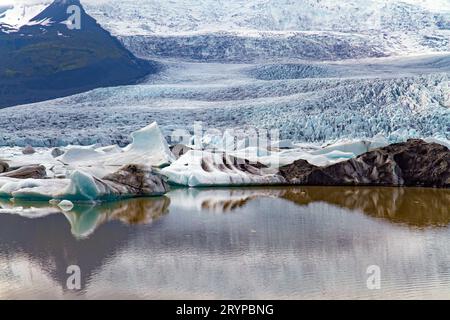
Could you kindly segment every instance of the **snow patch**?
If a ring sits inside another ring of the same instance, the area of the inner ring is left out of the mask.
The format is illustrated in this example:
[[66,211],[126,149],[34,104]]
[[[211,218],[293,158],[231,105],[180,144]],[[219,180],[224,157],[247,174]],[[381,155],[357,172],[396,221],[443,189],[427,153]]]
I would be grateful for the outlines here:
[[46,1],[42,0],[34,3],[20,1],[12,4],[12,7],[1,14],[0,15],[0,24],[3,23],[10,25],[16,29],[28,24],[30,21],[32,19],[45,9],[51,1]]

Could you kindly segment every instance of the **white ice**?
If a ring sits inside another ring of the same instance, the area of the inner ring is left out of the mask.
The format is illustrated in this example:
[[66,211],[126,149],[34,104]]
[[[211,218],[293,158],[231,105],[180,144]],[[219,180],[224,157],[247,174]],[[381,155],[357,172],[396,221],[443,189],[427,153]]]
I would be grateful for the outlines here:
[[101,176],[116,171],[118,167],[130,164],[158,167],[166,166],[175,160],[164,137],[156,123],[152,123],[146,127],[131,133],[132,143],[125,148],[121,148],[117,146],[111,146],[96,148],[90,148],[71,146],[63,155],[58,158],[58,160],[68,166],[82,169]]
[[134,196],[130,194],[122,194],[114,184],[102,182],[102,178],[107,174],[117,171],[120,167],[130,164],[152,167],[159,167],[168,165],[175,159],[156,122],[132,133],[132,143],[123,149],[117,146],[98,147],[90,146],[70,146],[61,149],[66,152],[57,158],[53,158],[51,154],[52,149],[40,148],[34,154],[24,155],[19,148],[0,148],[0,158],[8,163],[11,168],[27,165],[37,164],[45,166],[49,179],[20,179],[0,177],[0,197],[9,198],[44,200],[56,199],[80,201],[92,201]]

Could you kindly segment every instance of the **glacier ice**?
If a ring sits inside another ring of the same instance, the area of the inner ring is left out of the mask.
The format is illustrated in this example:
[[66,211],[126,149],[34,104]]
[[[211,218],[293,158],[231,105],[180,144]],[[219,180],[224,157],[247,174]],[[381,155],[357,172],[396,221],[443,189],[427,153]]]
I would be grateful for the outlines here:
[[406,1],[360,0],[337,1],[333,0],[301,0],[291,1],[269,0],[256,0],[248,1],[234,0],[222,1],[208,0],[196,1],[194,6],[190,0],[161,1],[153,0],[124,0],[119,3],[113,0],[89,1],[85,4],[87,12],[99,21],[102,26],[120,38],[131,51],[141,56],[192,59],[204,61],[241,61],[284,58],[298,58],[323,59],[363,57],[442,51],[449,51],[450,47],[448,27],[449,15],[448,0],[440,0],[441,4],[436,5],[437,0],[410,0]]
[[[192,187],[205,186],[213,186],[279,184],[284,183],[283,179],[274,174],[278,168],[300,159],[306,160],[313,165],[322,166],[328,165],[353,158],[372,149],[388,145],[387,140],[380,135],[371,140],[345,140],[323,147],[317,146],[312,150],[297,146],[290,149],[273,151],[258,147],[246,147],[235,150],[227,149],[216,149],[217,146],[223,146],[223,143],[208,145],[210,149],[202,150],[191,150],[184,154],[170,166],[163,168],[161,172],[168,177],[168,181],[174,184]],[[207,141],[222,141],[217,137],[209,136]],[[225,132],[222,140],[227,140]]]
[[151,165],[157,167],[168,165],[175,159],[169,148],[167,141],[159,128],[156,122],[155,122],[143,128],[132,133],[132,143],[125,148],[123,154],[116,155],[116,159],[113,161],[108,161],[108,163],[115,164],[142,163],[145,165]]
[[5,198],[24,198],[38,200],[49,200],[57,197],[56,195],[60,194],[62,190],[66,189],[70,182],[69,180],[65,179],[26,179],[22,180],[11,178],[0,178],[0,197]]
[[276,80],[259,80],[252,77],[252,70],[260,65],[238,65],[176,62],[168,64],[161,79],[138,85],[98,89],[69,97],[3,109],[0,119],[0,146],[22,146],[47,147],[73,145],[90,145],[105,146],[118,144],[123,147],[131,143],[130,134],[152,122],[157,120],[164,136],[170,136],[174,129],[185,129],[191,132],[195,121],[202,121],[205,127],[224,129],[250,126],[267,129],[280,129],[280,140],[290,139],[296,142],[326,142],[346,138],[370,138],[381,133],[391,142],[401,141],[407,138],[450,137],[450,100],[449,87],[450,59],[448,55],[434,55],[422,57],[329,63],[321,63],[320,68],[338,70],[340,75],[326,78],[293,78],[297,74],[287,71],[291,67],[296,70],[296,63],[280,64],[280,70],[271,63],[270,70],[277,70]]
[[[29,164],[41,160],[49,173],[50,179],[26,179],[22,180],[0,176],[0,197],[20,199],[83,201],[109,200],[144,195],[163,195],[168,189],[163,179],[150,166],[156,167],[164,165],[160,171],[167,179],[169,183],[190,187],[209,186],[276,185],[285,183],[284,178],[277,174],[278,168],[300,159],[307,160],[311,165],[324,166],[350,159],[369,151],[390,144],[389,140],[381,134],[365,139],[342,139],[329,143],[294,143],[290,140],[276,141],[269,141],[266,147],[249,145],[249,139],[238,140],[229,130],[220,135],[207,135],[203,137],[190,137],[190,141],[199,140],[204,143],[199,149],[196,145],[187,146],[189,150],[176,160],[156,123],[132,133],[133,141],[128,147],[122,148],[115,146],[98,147],[94,146],[67,146],[64,154],[56,158],[51,157],[52,148],[39,148],[35,154],[24,156],[18,148],[0,148],[0,151],[10,153],[4,159],[8,164],[13,163]],[[448,140],[444,138],[431,138],[427,140],[448,145]],[[233,141],[232,145],[226,142]]]

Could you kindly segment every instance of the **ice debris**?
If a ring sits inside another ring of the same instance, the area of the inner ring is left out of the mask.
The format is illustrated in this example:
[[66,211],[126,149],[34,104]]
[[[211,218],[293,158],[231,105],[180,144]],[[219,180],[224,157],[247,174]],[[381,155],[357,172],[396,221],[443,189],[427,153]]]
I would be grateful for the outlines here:
[[59,208],[65,212],[69,212],[70,211],[73,209],[74,205],[71,201],[67,200],[62,200],[58,205]]

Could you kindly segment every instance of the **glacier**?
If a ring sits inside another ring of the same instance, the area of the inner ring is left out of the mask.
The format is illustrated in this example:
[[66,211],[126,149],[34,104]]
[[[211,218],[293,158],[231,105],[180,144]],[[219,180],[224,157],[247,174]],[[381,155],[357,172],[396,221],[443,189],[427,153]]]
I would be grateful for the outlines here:
[[230,64],[165,61],[165,70],[156,77],[137,85],[98,89],[67,97],[38,103],[7,108],[3,110],[0,119],[0,146],[21,146],[50,147],[72,145],[94,145],[105,146],[118,144],[123,147],[131,142],[130,134],[156,120],[161,128],[163,136],[168,137],[175,129],[184,129],[192,133],[194,122],[199,121],[206,127],[221,129],[251,127],[280,130],[280,138],[301,142],[333,142],[345,138],[371,138],[379,134],[386,136],[390,142],[402,141],[407,138],[433,138],[445,140],[450,138],[450,93],[449,88],[450,54],[435,54],[405,58],[384,58],[315,63],[303,61],[275,64]]
[[253,0],[249,1],[233,0],[222,1],[204,0],[193,2],[189,0],[158,1],[154,0],[125,0],[118,3],[113,0],[92,0],[85,3],[86,9],[103,26],[119,38],[135,54],[150,58],[180,58],[201,61],[239,62],[246,61],[260,61],[264,59],[295,58],[309,58],[315,60],[322,60],[387,56],[450,51],[449,37],[450,5],[449,0],[351,0],[345,1],[323,0]]
[[[101,26],[116,36],[135,54],[150,58],[180,58],[205,61],[236,62],[286,58],[309,58],[315,60],[391,56],[450,51],[450,0],[350,0],[346,1],[324,0],[253,0],[249,1],[235,0],[220,1],[214,0],[174,0],[170,1],[148,0],[81,0],[86,12],[96,19]],[[28,23],[38,11],[53,1],[51,0],[14,0],[0,14],[0,26],[8,26],[15,29]]]

